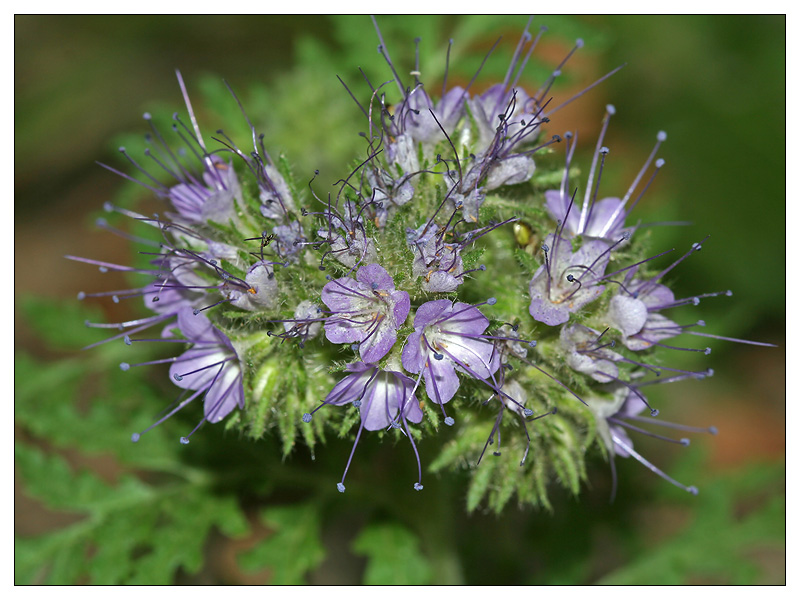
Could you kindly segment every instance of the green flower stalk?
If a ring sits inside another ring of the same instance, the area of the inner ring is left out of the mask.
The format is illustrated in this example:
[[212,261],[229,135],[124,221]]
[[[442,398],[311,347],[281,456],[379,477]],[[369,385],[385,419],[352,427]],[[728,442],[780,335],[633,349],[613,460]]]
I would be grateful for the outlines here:
[[[536,91],[520,88],[519,79],[543,34],[523,31],[503,80],[476,94],[480,68],[466,87],[449,87],[446,71],[440,94],[423,84],[418,57],[413,72],[400,74],[375,22],[389,80],[345,88],[364,118],[364,151],[330,191],[318,190],[310,174],[293,175],[285,159],[274,160],[267,151],[269,140],[249,123],[250,141],[240,146],[220,129],[212,139],[201,130],[181,75],[177,74],[187,115],[175,114],[170,136],[150,123],[149,146],[141,160],[120,149],[133,169],[106,168],[149,189],[165,202],[158,215],[144,215],[108,204],[106,208],[151,226],[152,239],[133,238],[151,258],[149,268],[134,268],[93,259],[70,257],[106,270],[124,271],[143,279],[135,288],[104,293],[117,299],[142,297],[153,316],[114,324],[88,324],[113,330],[109,343],[159,343],[177,349],[174,357],[120,367],[169,363],[172,382],[181,389],[176,406],[155,422],[154,427],[179,411],[197,411],[194,401],[202,398],[205,410],[197,428],[179,440],[185,444],[204,422],[238,430],[254,439],[277,435],[285,455],[294,450],[300,436],[310,449],[330,431],[355,439],[337,490],[343,492],[364,429],[388,441],[407,440],[412,447],[418,475],[407,487],[420,492],[425,471],[470,469],[474,494],[498,512],[515,493],[519,502],[549,506],[546,489],[554,481],[577,494],[586,475],[586,456],[598,449],[610,459],[632,457],[669,482],[695,494],[698,488],[677,482],[636,451],[629,433],[647,434],[643,424],[696,432],[716,430],[681,426],[659,419],[670,407],[651,405],[645,394],[647,386],[711,376],[709,369],[684,370],[669,366],[674,352],[710,352],[673,338],[711,337],[749,344],[768,345],[701,332],[705,322],[681,323],[669,316],[672,308],[731,292],[707,293],[678,300],[670,290],[667,275],[702,247],[702,241],[665,267],[665,253],[649,250],[647,229],[631,215],[665,162],[657,154],[667,135],[659,131],[656,145],[626,192],[604,198],[602,174],[610,153],[603,141],[615,109],[608,105],[585,181],[574,163],[577,137],[559,111],[614,73],[616,69],[563,103],[554,103],[550,88],[572,55],[584,45],[581,39]],[[688,446],[688,439],[658,438]]]

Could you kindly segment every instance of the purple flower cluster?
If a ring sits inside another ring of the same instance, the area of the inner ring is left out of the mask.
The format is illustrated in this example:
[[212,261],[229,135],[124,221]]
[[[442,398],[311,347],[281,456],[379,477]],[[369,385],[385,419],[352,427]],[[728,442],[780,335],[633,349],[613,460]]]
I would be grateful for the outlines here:
[[[479,94],[469,92],[478,74],[465,86],[447,87],[450,46],[440,100],[421,83],[418,59],[410,87],[399,75],[378,29],[379,49],[392,73],[392,80],[376,86],[364,75],[371,96],[364,106],[348,91],[366,118],[366,157],[321,200],[310,181],[307,199],[286,170],[274,162],[245,114],[252,136],[252,150],[242,150],[220,129],[214,139],[223,147],[208,150],[179,73],[178,78],[188,113],[188,126],[176,113],[173,126],[182,147],[173,150],[148,114],[150,172],[121,148],[139,178],[108,168],[154,192],[168,204],[161,214],[147,216],[108,204],[106,208],[150,227],[155,234],[147,239],[118,231],[102,219],[99,226],[146,245],[150,264],[137,268],[70,256],[92,266],[148,279],[131,289],[79,295],[143,299],[152,316],[118,323],[88,325],[115,331],[106,341],[175,343],[184,347],[171,358],[119,366],[169,364],[170,380],[182,391],[174,408],[133,438],[133,442],[201,396],[205,415],[183,443],[205,422],[218,423],[234,411],[257,404],[241,418],[264,420],[256,425],[263,432],[271,415],[278,414],[286,449],[295,441],[283,430],[300,413],[311,441],[321,425],[311,419],[323,406],[356,407],[361,421],[338,488],[341,492],[364,429],[409,439],[419,471],[413,489],[422,490],[422,470],[417,439],[438,430],[439,411],[446,426],[455,426],[454,408],[477,411],[492,401],[498,416],[491,422],[459,417],[458,436],[476,426],[492,427],[482,451],[472,447],[479,463],[489,446],[500,456],[501,426],[507,409],[517,428],[522,467],[537,444],[568,446],[566,428],[585,432],[587,418],[595,419],[601,442],[610,458],[631,456],[673,484],[696,494],[648,462],[634,448],[629,432],[645,433],[641,424],[705,431],[654,419],[659,413],[640,390],[648,385],[709,376],[710,372],[664,367],[655,350],[711,351],[672,345],[672,339],[685,334],[749,343],[697,331],[705,322],[682,324],[669,311],[728,291],[677,299],[664,278],[703,245],[699,243],[660,272],[650,266],[666,252],[645,258],[641,224],[627,221],[665,162],[656,156],[667,135],[659,131],[652,151],[623,197],[600,197],[602,173],[610,150],[603,144],[614,107],[608,105],[581,198],[571,178],[577,134],[543,136],[552,116],[617,70],[553,108],[550,88],[571,56],[584,44],[580,39],[538,90],[529,94],[518,82],[545,29],[533,37],[525,27],[503,80]],[[534,251],[514,247],[509,228],[524,218],[534,220],[544,239]],[[564,141],[565,166],[530,184],[548,164],[534,162],[535,153]],[[306,413],[308,399],[329,390],[323,401]],[[558,412],[558,416],[542,422],[532,437],[528,424]],[[399,90],[397,101],[387,100],[386,86]],[[155,326],[161,333],[148,339],[139,335]],[[586,449],[571,439],[567,453]],[[559,182],[540,194],[540,181]],[[336,384],[329,375],[346,371]],[[499,314],[492,322],[485,306]]]

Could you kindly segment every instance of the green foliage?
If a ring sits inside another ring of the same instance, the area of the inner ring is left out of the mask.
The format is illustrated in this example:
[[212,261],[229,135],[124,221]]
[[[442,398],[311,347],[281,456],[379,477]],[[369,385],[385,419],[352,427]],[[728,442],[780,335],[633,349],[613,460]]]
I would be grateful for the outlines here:
[[305,574],[319,565],[326,555],[321,539],[321,517],[319,507],[315,502],[295,505],[269,508],[262,513],[262,521],[274,531],[254,548],[240,555],[239,560],[242,567],[248,570],[255,570],[267,567],[273,572],[269,583],[279,585],[292,585],[305,583]]
[[428,559],[420,552],[418,539],[413,533],[398,523],[384,523],[369,525],[362,530],[351,546],[355,553],[367,557],[368,561],[364,575],[363,584],[368,585],[423,585],[433,583],[432,579],[433,573]]
[[[759,553],[766,551],[779,555],[785,552],[785,469],[783,465],[755,466],[706,483],[697,498],[682,498],[681,505],[689,510],[691,516],[681,531],[656,548],[641,551],[631,562],[602,579],[599,583],[615,585],[683,585],[696,583],[738,585],[751,585],[763,582],[764,568],[759,563]],[[675,491],[671,489],[661,496],[673,497]]]
[[62,301],[58,302],[32,297],[22,298],[21,305],[27,321],[37,334],[47,341],[48,345],[55,349],[73,351],[83,346],[98,342],[107,337],[107,332],[86,327],[85,321],[102,322],[102,317],[98,311],[81,306],[73,301]]
[[84,582],[96,584],[169,584],[179,568],[194,574],[202,568],[204,542],[212,528],[218,528],[227,535],[240,535],[246,531],[246,524],[233,497],[217,497],[205,487],[186,483],[152,486],[133,476],[123,476],[116,485],[109,485],[88,471],[74,472],[61,457],[48,455],[32,447],[19,444],[15,447],[15,462],[23,479],[28,482],[27,491],[51,508],[78,513],[83,517],[80,521],[57,532],[36,537],[15,540],[19,554],[15,563],[15,581],[20,584],[29,583],[67,584]]
[[[204,546],[211,530],[219,530],[228,535],[241,535],[247,529],[235,495],[214,493],[214,479],[182,462],[177,436],[167,424],[148,433],[139,444],[131,444],[130,435],[140,423],[141,407],[161,404],[157,392],[144,382],[118,370],[119,362],[137,355],[137,349],[118,342],[48,366],[20,353],[15,358],[15,421],[32,436],[31,441],[15,444],[15,462],[26,492],[50,509],[73,513],[80,520],[63,529],[34,537],[16,537],[15,581],[19,584],[32,583],[73,584],[170,583],[179,569],[194,574],[202,568]],[[75,469],[60,455],[41,447],[76,450],[80,456],[110,456],[143,471],[142,475],[124,474],[110,484],[88,469]],[[58,326],[38,326],[45,341],[57,345],[70,343]],[[54,323],[61,306],[41,302],[33,303],[45,323]],[[81,324],[91,313],[81,306],[67,312]],[[85,392],[91,390],[103,401],[85,399]],[[73,335],[81,343],[88,340],[83,330]],[[143,473],[161,473],[153,480]]]

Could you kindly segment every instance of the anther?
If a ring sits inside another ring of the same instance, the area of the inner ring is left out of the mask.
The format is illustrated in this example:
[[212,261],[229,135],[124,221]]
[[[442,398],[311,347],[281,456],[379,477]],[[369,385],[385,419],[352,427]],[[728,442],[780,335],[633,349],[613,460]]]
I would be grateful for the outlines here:
[[497,301],[496,298],[492,297],[491,297],[485,302],[490,305],[495,305]]
[[362,401],[360,400],[356,400],[352,403],[354,407],[358,408],[362,405]]
[[423,485],[418,482],[416,482],[413,487],[416,491],[420,491],[423,489]]
[[534,411],[530,409],[527,408],[523,410],[523,414],[525,417],[529,417],[533,415],[534,413]]
[[173,375],[174,379],[179,382],[183,380],[183,377],[177,373]]
[[126,362],[122,362],[119,366],[122,371],[128,371],[130,368],[130,364]]
[[134,443],[138,442],[140,438],[140,434],[138,433],[133,433],[131,436],[131,441]]
[[131,338],[127,335],[125,335],[123,339],[125,344],[127,345],[131,345],[132,343],[132,342]]
[[343,483],[339,482],[336,487],[337,487],[337,489],[340,493],[344,493],[346,488],[345,487]]
[[657,137],[658,142],[662,142],[666,141],[667,137],[667,133],[663,130],[658,132]]
[[181,437],[180,440],[179,440],[182,445],[188,445],[190,441],[188,437]]
[[454,422],[454,418],[448,416],[444,419],[444,423],[449,426],[453,426],[455,421]]
[[309,413],[304,413],[302,417],[302,421],[305,423],[310,423],[312,419],[312,415]]

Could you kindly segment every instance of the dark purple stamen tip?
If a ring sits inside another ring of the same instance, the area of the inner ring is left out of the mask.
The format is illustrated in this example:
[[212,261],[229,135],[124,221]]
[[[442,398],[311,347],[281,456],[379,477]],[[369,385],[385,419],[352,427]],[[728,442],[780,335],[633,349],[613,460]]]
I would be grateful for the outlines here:
[[680,440],[680,444],[683,446],[688,447],[690,444],[690,440],[687,438],[681,438]]
[[340,493],[344,493],[346,488],[345,487],[343,483],[339,482],[336,487],[337,487],[337,489]]
[[449,426],[453,426],[455,422],[454,419],[454,418],[448,416],[444,419],[444,423]]
[[312,416],[310,413],[304,413],[302,417],[302,421],[305,423],[310,423],[313,417]]
[[140,438],[140,434],[138,433],[133,433],[131,436],[131,441],[134,443],[138,442]]
[[122,371],[128,371],[130,368],[130,364],[126,362],[122,362],[119,366]]
[[485,302],[490,305],[495,305],[497,301],[496,298],[492,297],[491,297]]
[[182,375],[176,373],[176,374],[173,375],[174,379],[179,382],[183,380],[183,376],[180,376]]
[[534,413],[534,411],[530,409],[527,408],[523,410],[523,413],[525,417],[529,417],[533,415]]
[[132,345],[132,341],[130,337],[127,335],[125,335],[123,339],[125,344],[128,345]]
[[697,496],[699,492],[698,488],[695,486],[691,486],[687,488],[687,491],[693,495]]
[[658,416],[659,412],[659,410],[654,408],[650,410],[651,416],[655,417]]
[[80,300],[86,299],[85,298],[86,296],[85,292],[82,291],[77,294],[77,299]]
[[358,408],[360,407],[362,403],[361,400],[356,400],[352,403],[354,407]]
[[423,485],[418,482],[416,482],[413,487],[416,491],[420,491],[423,489]]
[[190,441],[188,437],[181,437],[179,441],[180,441],[180,443],[184,445],[188,445]]
[[708,432],[713,435],[717,435],[718,434],[718,430],[717,427],[713,426],[711,426],[708,428]]

